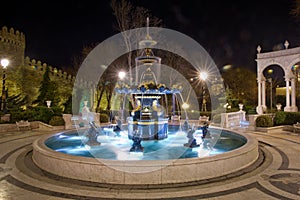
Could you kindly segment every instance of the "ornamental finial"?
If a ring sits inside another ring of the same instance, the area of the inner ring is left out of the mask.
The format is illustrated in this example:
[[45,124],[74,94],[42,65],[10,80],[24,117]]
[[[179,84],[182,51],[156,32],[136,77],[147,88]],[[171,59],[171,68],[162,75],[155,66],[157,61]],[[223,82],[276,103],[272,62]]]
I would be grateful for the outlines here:
[[289,44],[290,43],[286,40],[284,44],[286,50],[288,48]]
[[257,50],[258,53],[262,52],[261,51],[261,47],[262,46],[258,45]]

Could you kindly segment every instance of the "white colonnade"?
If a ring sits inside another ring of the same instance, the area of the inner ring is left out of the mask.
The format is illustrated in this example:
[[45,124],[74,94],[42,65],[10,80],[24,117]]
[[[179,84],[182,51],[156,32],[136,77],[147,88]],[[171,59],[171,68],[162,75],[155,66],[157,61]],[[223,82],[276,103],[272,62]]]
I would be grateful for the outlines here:
[[262,47],[258,46],[257,51],[258,51],[257,56],[257,72],[258,94],[258,99],[257,114],[262,114],[267,110],[266,101],[266,79],[263,74],[264,69],[271,65],[277,65],[282,68],[284,72],[286,95],[286,106],[284,107],[284,111],[289,112],[297,112],[298,110],[296,103],[296,77],[292,71],[292,66],[300,62],[300,47],[288,49],[289,43],[286,41],[284,45],[286,49],[265,53],[261,53],[261,48]]

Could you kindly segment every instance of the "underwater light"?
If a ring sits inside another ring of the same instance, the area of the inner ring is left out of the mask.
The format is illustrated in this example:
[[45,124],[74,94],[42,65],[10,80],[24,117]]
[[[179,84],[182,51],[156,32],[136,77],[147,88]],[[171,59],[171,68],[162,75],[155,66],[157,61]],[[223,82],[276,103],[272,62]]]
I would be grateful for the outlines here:
[[59,135],[58,138],[60,138],[60,139],[68,137],[69,136],[63,135]]
[[92,148],[88,145],[84,145],[84,146],[86,150],[90,150]]

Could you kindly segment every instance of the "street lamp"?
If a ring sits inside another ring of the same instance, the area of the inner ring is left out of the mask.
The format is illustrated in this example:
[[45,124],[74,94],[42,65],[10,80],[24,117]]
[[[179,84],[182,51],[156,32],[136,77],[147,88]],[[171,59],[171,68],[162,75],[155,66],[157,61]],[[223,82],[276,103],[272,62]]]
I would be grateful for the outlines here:
[[204,81],[208,78],[208,73],[206,72],[200,72],[200,79]]
[[6,69],[9,64],[9,60],[7,59],[2,59],[1,62],[1,64],[3,68],[3,72],[2,87],[2,92],[1,105],[1,109],[5,114],[6,112],[6,87],[5,83],[6,79]]
[[121,71],[118,73],[118,77],[122,80],[125,78],[126,74],[124,71]]
[[202,97],[203,95],[202,104],[201,111],[205,111],[206,113],[207,109],[206,106],[205,91],[205,83],[204,83],[205,81],[208,77],[208,73],[206,72],[200,72],[200,75],[199,76],[202,81],[203,81],[202,84]]

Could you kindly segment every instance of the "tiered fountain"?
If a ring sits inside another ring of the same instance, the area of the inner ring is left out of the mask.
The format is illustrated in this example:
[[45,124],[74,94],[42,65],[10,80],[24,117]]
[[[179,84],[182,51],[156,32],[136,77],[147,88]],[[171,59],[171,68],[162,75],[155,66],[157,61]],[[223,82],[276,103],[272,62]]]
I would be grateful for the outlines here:
[[[169,118],[166,114],[168,106],[168,97],[172,97],[181,91],[178,89],[169,89],[163,84],[157,82],[156,76],[152,69],[157,70],[160,65],[160,58],[155,56],[154,55],[150,47],[151,46],[155,45],[156,42],[152,40],[148,33],[146,39],[140,42],[140,46],[145,47],[141,55],[136,58],[136,66],[142,68],[147,68],[141,74],[140,78],[135,87],[128,89],[128,85],[124,85],[116,87],[116,92],[120,94],[129,95],[132,100],[131,104],[136,105],[131,112],[131,116],[127,118],[128,128],[128,135],[129,139],[133,139],[135,141],[130,151],[140,152],[144,150],[140,144],[141,140],[162,140],[168,137],[168,122]],[[176,97],[171,99],[175,101]]]
[[[116,95],[130,95],[130,103],[134,106],[127,118],[126,123],[118,126],[117,131],[106,132],[103,127],[99,127],[89,120],[90,125],[88,128],[51,135],[46,135],[35,141],[33,147],[33,159],[36,165],[46,171],[59,176],[86,181],[111,184],[135,185],[168,184],[205,180],[222,176],[241,170],[255,162],[258,157],[258,146],[256,141],[247,135],[243,136],[237,133],[207,126],[201,127],[189,123],[188,119],[181,121],[174,129],[174,124],[170,125],[169,108],[168,101],[173,105],[178,105],[179,98],[174,98],[178,93],[180,97],[181,89],[160,83],[160,58],[155,56],[151,49],[156,43],[149,35],[148,29],[146,38],[139,43],[143,50],[141,55],[136,59],[135,84],[130,86],[123,83],[115,88]],[[172,106],[172,113],[180,113],[180,106]]]

